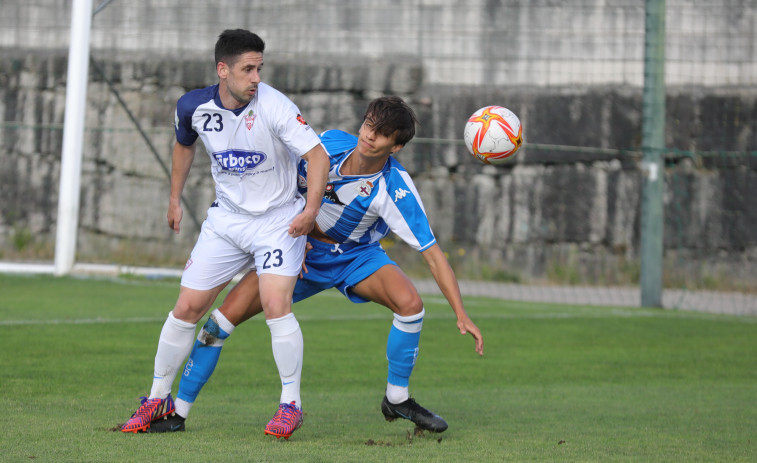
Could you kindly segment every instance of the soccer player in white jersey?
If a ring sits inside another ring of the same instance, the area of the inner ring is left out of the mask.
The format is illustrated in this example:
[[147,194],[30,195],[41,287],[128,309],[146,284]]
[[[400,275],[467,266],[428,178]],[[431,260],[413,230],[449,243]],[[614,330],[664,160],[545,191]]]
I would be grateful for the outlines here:
[[[381,410],[388,421],[398,418],[409,419],[422,429],[437,432],[447,430],[447,424],[442,418],[419,405],[409,394],[409,381],[417,356],[424,311],[423,303],[411,281],[387,255],[378,242],[391,230],[423,255],[438,285],[457,317],[457,327],[462,334],[470,333],[474,337],[476,353],[483,356],[483,339],[480,331],[466,313],[456,277],[432,232],[418,193],[409,175],[393,156],[414,136],[416,120],[413,110],[398,97],[383,97],[370,102],[358,137],[336,130],[324,132],[321,138],[329,153],[331,165],[328,182],[314,229],[307,238],[311,247],[306,256],[303,272],[294,289],[294,302],[300,301],[325,289],[336,287],[350,300],[357,303],[371,301],[384,305],[395,312],[387,343],[388,379]],[[231,291],[220,308],[213,311],[198,336],[181,380],[178,394],[176,414],[155,421],[149,432],[183,431],[189,408],[215,368],[224,342],[238,324],[261,312],[259,285],[260,277],[252,270]],[[309,163],[300,162],[300,177],[309,177]]]
[[[172,158],[171,188],[167,218],[169,227],[179,234],[182,212],[180,200],[194,156],[197,138],[201,139],[210,158],[216,196],[183,272],[179,296],[162,329],[155,358],[152,388],[148,397],[143,397],[141,406],[122,427],[123,432],[144,432],[155,419],[174,412],[175,404],[170,394],[173,382],[192,347],[196,325],[231,279],[240,272],[255,267],[259,282],[260,301],[271,333],[273,354],[283,384],[279,410],[265,428],[267,434],[288,437],[301,423],[300,382],[303,342],[299,324],[291,312],[292,294],[304,257],[306,236],[313,228],[324,190],[329,166],[328,156],[317,134],[308,126],[295,105],[284,95],[261,81],[265,43],[258,35],[246,30],[225,30],[217,40],[214,52],[219,83],[206,88],[190,91],[178,100],[175,119],[176,142]],[[307,203],[298,190],[297,166],[301,158],[308,162]]]

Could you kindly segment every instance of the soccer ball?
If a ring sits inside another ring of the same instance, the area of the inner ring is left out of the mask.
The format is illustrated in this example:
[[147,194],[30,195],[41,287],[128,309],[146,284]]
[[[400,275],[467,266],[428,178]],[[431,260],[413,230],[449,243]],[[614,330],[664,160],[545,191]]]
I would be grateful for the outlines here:
[[466,123],[464,131],[464,141],[467,148],[474,157],[487,164],[500,164],[505,162],[517,152],[522,144],[522,127],[519,119],[513,112],[506,108],[499,106],[487,106],[479,109],[470,116]]

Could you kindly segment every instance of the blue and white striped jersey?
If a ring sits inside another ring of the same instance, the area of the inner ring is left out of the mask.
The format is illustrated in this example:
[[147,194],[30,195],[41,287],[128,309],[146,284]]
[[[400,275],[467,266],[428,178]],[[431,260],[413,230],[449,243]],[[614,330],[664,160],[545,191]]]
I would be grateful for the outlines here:
[[[379,241],[391,231],[416,250],[424,251],[436,243],[418,192],[410,176],[398,161],[390,156],[380,173],[368,175],[341,175],[340,170],[343,163],[352,153],[357,144],[357,137],[339,130],[330,130],[319,135],[330,157],[330,169],[327,187],[316,222],[325,234],[339,243],[355,243],[364,244]],[[299,166],[300,188],[305,186],[307,163],[302,159]]]
[[264,213],[271,209],[291,203],[295,200],[302,200],[297,188],[297,170],[299,158],[320,143],[318,136],[300,115],[297,106],[280,92],[261,82],[256,94],[246,107],[231,111],[222,106],[218,92],[218,84],[186,93],[178,100],[175,117],[175,130],[177,142],[189,147],[200,137],[211,160],[211,171],[215,182],[216,198],[221,207],[232,212],[256,215]]

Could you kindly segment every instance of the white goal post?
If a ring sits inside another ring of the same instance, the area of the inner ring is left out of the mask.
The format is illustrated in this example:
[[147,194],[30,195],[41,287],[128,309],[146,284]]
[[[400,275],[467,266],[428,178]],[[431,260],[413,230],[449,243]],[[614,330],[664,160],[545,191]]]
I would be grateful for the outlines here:
[[91,22],[92,18],[92,0],[73,0],[66,88],[66,95],[59,191],[57,226],[55,247],[54,275],[67,275],[72,270],[75,256],[80,198],[80,184],[84,125],[89,66]]

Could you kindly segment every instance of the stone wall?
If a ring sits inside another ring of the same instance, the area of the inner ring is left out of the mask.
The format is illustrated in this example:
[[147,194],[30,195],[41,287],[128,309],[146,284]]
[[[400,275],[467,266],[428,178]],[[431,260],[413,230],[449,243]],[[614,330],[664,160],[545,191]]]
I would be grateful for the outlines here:
[[[92,2],[98,9],[92,21],[91,49],[115,54],[137,52],[144,55],[167,54],[193,59],[211,57],[214,42],[222,29],[242,27],[258,32],[267,42],[267,56],[291,60],[312,57],[328,62],[337,57],[357,56],[373,60],[404,57],[424,62],[425,83],[451,85],[521,85],[550,86],[643,85],[645,16],[645,2],[639,0],[617,1],[596,0],[566,1],[540,0],[425,0],[406,2],[391,0],[289,0],[282,2],[235,0],[212,2],[204,0],[132,0],[113,2]],[[757,5],[753,0],[666,0],[666,29],[667,82],[672,85],[752,86],[757,72],[756,21]],[[58,0],[3,0],[0,18],[0,47],[21,48],[67,49],[70,35],[71,3]]]
[[[618,86],[570,88],[510,87],[460,87],[425,84],[421,64],[413,60],[371,60],[355,55],[326,63],[304,59],[267,62],[266,80],[292,97],[315,130],[334,128],[357,130],[367,101],[380,94],[400,94],[416,108],[422,122],[417,138],[397,156],[415,178],[437,237],[464,276],[522,280],[565,279],[577,282],[626,283],[638,273],[640,186],[639,157],[641,90]],[[207,156],[199,153],[185,190],[188,204],[180,236],[170,232],[165,221],[169,184],[160,162],[170,165],[173,111],[176,99],[187,90],[216,82],[213,67],[205,60],[120,55],[114,57],[100,53],[94,57],[88,93],[77,261],[148,265],[182,265],[199,231],[191,217],[201,221],[214,195]],[[757,210],[753,206],[757,185],[755,158],[693,156],[698,150],[753,151],[757,148],[757,99],[753,88],[668,92],[667,143],[679,155],[670,155],[666,175],[666,264],[672,271],[701,276],[711,273],[754,282],[757,254]],[[67,56],[64,52],[0,49],[0,108],[7,123],[0,133],[0,259],[50,258],[55,234]],[[523,121],[526,145],[513,162],[501,167],[484,166],[470,156],[460,142],[464,120],[477,108],[487,104],[501,104],[514,110]],[[104,80],[110,80],[157,150],[157,156],[148,147]],[[389,251],[400,260],[408,253]]]

